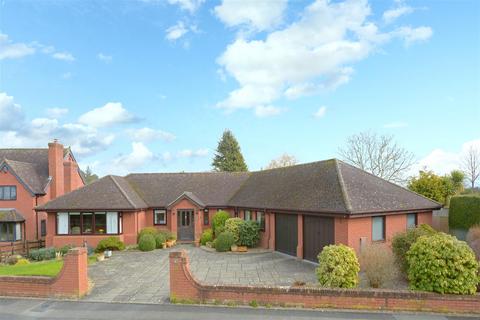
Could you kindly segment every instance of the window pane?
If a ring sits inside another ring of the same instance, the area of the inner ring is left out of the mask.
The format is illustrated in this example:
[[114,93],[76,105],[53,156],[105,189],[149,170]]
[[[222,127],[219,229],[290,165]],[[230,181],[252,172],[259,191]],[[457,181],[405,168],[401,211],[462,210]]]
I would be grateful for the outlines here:
[[0,199],[3,200],[4,200],[4,187],[0,187]]
[[385,217],[373,217],[372,220],[372,239],[373,241],[377,241],[384,240],[384,221]]
[[2,188],[4,189],[4,199],[6,200],[10,200],[10,189],[11,188],[7,187]]
[[82,213],[83,229],[83,234],[92,234],[93,232],[93,213]]
[[105,234],[106,232],[106,224],[107,226],[106,219],[106,213],[104,212],[98,212],[96,213],[95,214],[95,233],[98,234]]
[[57,234],[61,235],[64,234],[68,234],[68,225],[69,217],[68,213],[64,212],[61,212],[57,214]]
[[16,223],[15,226],[15,240],[21,240],[22,238],[21,228],[21,224],[20,223]]
[[259,224],[261,230],[265,230],[265,216],[264,212],[258,212],[257,210],[257,221]]
[[209,212],[204,212],[204,225],[209,225]]
[[46,220],[41,220],[41,235],[42,237],[46,236],[47,232]]
[[11,200],[12,199],[16,199],[16,186],[12,186],[10,189]]
[[7,241],[7,233],[6,228],[7,230],[6,223],[0,223],[0,241]]
[[166,211],[164,210],[155,210],[154,213],[154,223],[157,224],[166,224]]
[[412,228],[416,227],[416,214],[414,213],[412,214],[407,214],[407,228]]
[[117,234],[118,232],[118,212],[107,212],[107,233],[110,234]]
[[249,221],[251,218],[250,213],[251,215],[250,211],[246,210],[248,211],[245,211],[245,219],[243,220]]
[[80,213],[69,213],[70,232],[68,233],[72,234],[77,235],[81,233],[81,218]]

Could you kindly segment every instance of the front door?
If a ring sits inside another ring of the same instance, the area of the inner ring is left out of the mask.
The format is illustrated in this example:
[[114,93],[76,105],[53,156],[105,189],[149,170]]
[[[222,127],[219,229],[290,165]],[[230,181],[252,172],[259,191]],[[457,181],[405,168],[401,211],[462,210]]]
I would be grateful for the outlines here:
[[194,211],[192,210],[177,210],[177,224],[178,240],[189,241],[193,241],[194,239]]

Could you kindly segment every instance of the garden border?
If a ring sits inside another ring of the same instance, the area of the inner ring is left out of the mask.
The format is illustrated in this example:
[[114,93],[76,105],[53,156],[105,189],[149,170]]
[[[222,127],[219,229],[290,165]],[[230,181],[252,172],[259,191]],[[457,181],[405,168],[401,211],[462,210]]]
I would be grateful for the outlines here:
[[289,307],[328,308],[341,308],[374,310],[447,312],[448,313],[471,313],[480,314],[480,295],[444,295],[433,293],[402,290],[396,291],[390,290],[332,289],[328,288],[306,287],[271,286],[210,285],[201,283],[193,277],[190,271],[189,261],[186,251],[169,252],[170,268],[170,298],[172,302],[187,303],[213,303],[263,305],[273,305]]

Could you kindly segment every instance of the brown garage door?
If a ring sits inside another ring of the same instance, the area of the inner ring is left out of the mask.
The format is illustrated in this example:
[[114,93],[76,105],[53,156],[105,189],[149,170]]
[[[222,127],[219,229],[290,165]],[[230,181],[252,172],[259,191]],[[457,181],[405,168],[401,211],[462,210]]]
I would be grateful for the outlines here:
[[297,215],[289,214],[278,214],[278,212],[275,216],[275,249],[280,252],[295,256],[296,256],[296,252],[298,240],[297,236],[298,234],[297,219]]
[[304,224],[303,228],[304,236],[304,259],[309,260],[314,262],[318,262],[317,256],[322,250],[324,246],[334,243],[334,222],[333,218],[324,217],[308,216],[304,216]]

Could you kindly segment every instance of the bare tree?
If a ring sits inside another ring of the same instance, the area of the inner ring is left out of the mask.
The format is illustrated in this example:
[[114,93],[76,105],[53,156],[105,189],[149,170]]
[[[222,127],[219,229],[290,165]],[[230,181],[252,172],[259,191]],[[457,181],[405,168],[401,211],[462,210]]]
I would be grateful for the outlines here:
[[266,169],[270,169],[284,167],[291,166],[297,164],[298,162],[295,156],[284,153],[279,157],[273,160],[267,165]]
[[342,160],[373,174],[379,177],[395,183],[405,183],[406,179],[406,174],[412,166],[414,162],[414,157],[412,153],[401,147],[394,141],[393,136],[385,135],[380,135],[370,132],[363,132],[358,134],[350,136],[347,140],[345,148],[339,148],[339,154]]
[[480,175],[480,148],[472,146],[470,146],[467,152],[464,156],[462,160],[462,168],[465,174],[468,181],[470,181],[472,190],[474,189],[476,181]]

